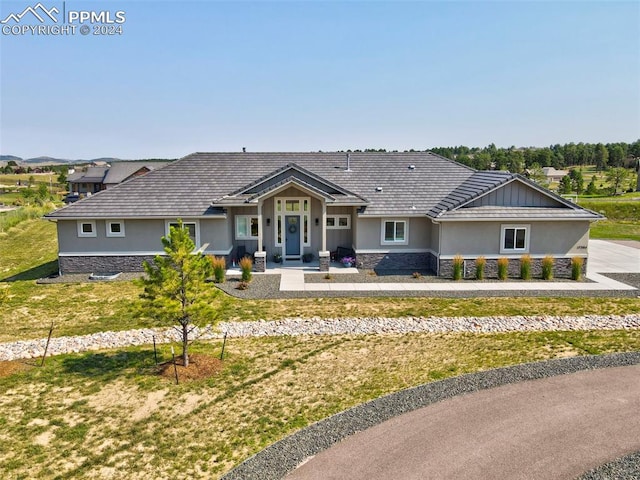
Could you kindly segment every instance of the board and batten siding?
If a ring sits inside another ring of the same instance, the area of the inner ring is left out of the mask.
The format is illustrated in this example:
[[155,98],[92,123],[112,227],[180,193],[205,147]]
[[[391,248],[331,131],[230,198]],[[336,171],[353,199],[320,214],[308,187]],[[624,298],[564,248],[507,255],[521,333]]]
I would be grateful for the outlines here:
[[[556,222],[532,221],[515,222],[511,221],[503,222],[443,222],[440,226],[442,231],[440,255],[454,255],[459,254],[472,257],[481,256],[500,256],[501,229],[502,225],[529,225],[529,255],[586,255],[588,243],[589,221]],[[523,252],[517,252],[512,255],[520,256]]]
[[467,205],[469,207],[492,206],[531,207],[558,207],[563,205],[547,195],[545,195],[531,187],[520,182],[513,181],[479,198]]
[[327,209],[327,216],[334,215],[348,216],[350,219],[350,228],[346,229],[327,229],[326,236],[327,234],[327,251],[335,251],[339,247],[343,247],[352,248],[353,244],[353,232],[355,225],[354,220],[355,216],[353,207],[344,206],[340,207],[329,207]]

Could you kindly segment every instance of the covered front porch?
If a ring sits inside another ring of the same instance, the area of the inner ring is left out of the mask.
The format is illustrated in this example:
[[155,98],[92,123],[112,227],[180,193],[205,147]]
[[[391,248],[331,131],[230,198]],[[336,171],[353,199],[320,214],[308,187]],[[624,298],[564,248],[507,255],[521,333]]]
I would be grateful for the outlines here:
[[251,256],[254,261],[254,271],[259,272],[281,268],[311,269],[317,271],[327,271],[331,270],[332,252],[351,250],[354,240],[353,220],[357,214],[355,210],[367,204],[364,200],[322,179],[317,178],[295,166],[288,166],[286,170],[275,172],[268,178],[263,179],[231,196],[213,201],[214,206],[224,208],[229,219],[233,222],[230,241],[232,249],[227,262],[232,268],[244,256]]

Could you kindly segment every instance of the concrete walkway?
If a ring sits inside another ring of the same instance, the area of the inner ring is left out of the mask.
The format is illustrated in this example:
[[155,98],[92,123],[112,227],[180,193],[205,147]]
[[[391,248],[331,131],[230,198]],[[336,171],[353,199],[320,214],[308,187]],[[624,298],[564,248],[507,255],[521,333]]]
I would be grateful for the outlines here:
[[[609,278],[598,273],[640,273],[640,241],[636,247],[600,240],[589,240],[589,259],[586,277],[592,282],[477,282],[473,281],[455,282],[393,283],[345,283],[341,282],[331,283],[305,283],[304,273],[317,272],[317,268],[301,263],[269,268],[268,273],[281,274],[280,291],[297,291],[310,292],[333,291],[396,291],[400,292],[449,291],[541,291],[564,291],[568,290],[591,291],[620,290],[636,290],[636,288]],[[335,275],[359,272],[354,268],[331,267],[329,273]]]
[[452,398],[399,416],[349,437],[303,464],[286,478],[293,480],[327,480],[331,479],[370,480],[400,478],[407,480],[432,478],[436,479],[572,479],[588,470],[640,449],[640,365],[585,371],[508,385]]

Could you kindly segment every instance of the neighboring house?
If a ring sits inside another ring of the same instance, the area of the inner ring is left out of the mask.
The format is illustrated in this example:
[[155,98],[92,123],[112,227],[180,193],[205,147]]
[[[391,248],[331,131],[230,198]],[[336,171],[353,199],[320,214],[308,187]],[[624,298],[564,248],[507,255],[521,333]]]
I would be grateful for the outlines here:
[[284,260],[299,260],[305,252],[319,259],[320,270],[328,269],[330,252],[342,247],[354,250],[358,267],[381,269],[430,270],[442,276],[451,276],[453,256],[460,254],[467,260],[465,269],[471,273],[474,259],[483,255],[487,260],[487,272],[491,274],[499,257],[518,259],[524,254],[531,254],[535,271],[546,254],[556,258],[556,276],[569,275],[571,257],[587,258],[589,224],[603,216],[573,204],[518,175],[499,171],[478,171],[431,153],[195,153],[161,168],[46,215],[57,223],[60,273],[140,271],[142,262],[162,253],[161,239],[180,218],[200,251],[226,257],[229,263],[243,251],[255,254],[255,269],[262,272],[274,254],[281,254]]
[[101,161],[93,164],[105,164],[97,166],[89,166],[83,171],[73,172],[68,175],[69,189],[68,202],[74,202],[82,198],[114,186],[135,177],[143,175],[151,171],[165,166],[169,162],[141,162],[137,161],[125,162],[118,162],[111,165]]
[[[84,170],[71,172],[67,178],[69,185],[69,201],[75,201],[82,197],[93,194],[105,189],[103,182],[104,177],[108,169],[107,165],[98,167],[88,167]],[[70,198],[72,197],[77,197],[74,199]]]
[[565,170],[557,170],[553,167],[543,167],[542,169],[543,173],[549,182],[558,182],[562,180],[562,178],[569,174],[569,172]]
[[104,176],[103,182],[105,190],[123,182],[142,175],[167,165],[170,162],[144,162],[133,161],[129,162],[120,162],[112,164]]

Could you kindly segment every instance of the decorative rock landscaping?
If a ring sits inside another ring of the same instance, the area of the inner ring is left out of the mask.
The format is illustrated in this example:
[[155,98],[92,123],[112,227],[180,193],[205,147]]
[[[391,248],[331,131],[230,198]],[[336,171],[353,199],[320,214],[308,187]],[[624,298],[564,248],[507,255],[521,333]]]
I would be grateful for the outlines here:
[[[306,319],[296,318],[271,321],[233,322],[221,322],[215,330],[210,326],[194,330],[190,338],[205,340],[220,338],[226,332],[229,337],[247,337],[311,335],[343,335],[384,334],[469,332],[482,333],[491,333],[525,331],[542,331],[640,329],[640,314],[629,315],[557,316],[470,317],[465,317],[337,318],[333,319],[311,318]],[[54,355],[149,344],[153,343],[154,335],[156,343],[167,343],[180,340],[180,332],[175,328],[161,329],[143,329],[115,332],[103,332],[81,336],[52,338],[46,355]],[[41,357],[44,353],[46,339],[0,343],[0,360],[12,360]]]

